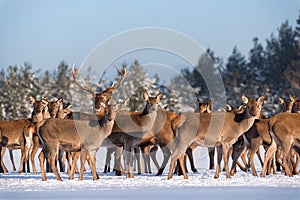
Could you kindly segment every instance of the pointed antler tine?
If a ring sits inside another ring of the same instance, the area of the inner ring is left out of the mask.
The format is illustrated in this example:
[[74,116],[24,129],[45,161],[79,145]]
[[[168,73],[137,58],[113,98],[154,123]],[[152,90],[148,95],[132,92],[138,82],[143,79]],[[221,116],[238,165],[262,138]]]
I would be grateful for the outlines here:
[[123,75],[123,73],[115,64],[114,66],[116,70],[117,70],[120,75]]
[[121,71],[118,67],[114,66],[118,72],[121,76],[120,80],[118,82],[111,84],[113,85],[109,88],[112,89],[117,89],[122,83],[127,75],[127,67],[125,66],[123,66],[124,72]]
[[88,86],[86,85],[82,85],[78,82],[77,77],[79,71],[83,65],[82,63],[76,71],[75,68],[75,64],[73,64],[72,69],[72,74],[75,82],[80,88],[93,94],[94,94],[97,92],[95,91]]

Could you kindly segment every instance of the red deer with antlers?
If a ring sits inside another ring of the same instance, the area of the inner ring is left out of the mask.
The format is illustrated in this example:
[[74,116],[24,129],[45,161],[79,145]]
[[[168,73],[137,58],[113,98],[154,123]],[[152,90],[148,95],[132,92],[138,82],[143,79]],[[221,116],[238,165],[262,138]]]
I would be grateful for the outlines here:
[[[97,181],[98,177],[96,170],[96,159],[95,154],[100,147],[103,141],[111,132],[116,114],[119,109],[117,105],[109,101],[112,95],[112,92],[119,87],[124,80],[127,74],[127,68],[124,66],[124,72],[122,72],[116,67],[117,71],[121,74],[121,79],[106,90],[104,92],[98,93],[86,85],[81,85],[78,81],[76,77],[80,69],[76,70],[74,65],[72,71],[75,83],[84,90],[87,91],[93,95],[95,113],[97,118],[102,118],[96,120],[94,115],[88,120],[80,120],[58,119],[52,119],[45,122],[38,133],[42,141],[44,150],[39,156],[40,164],[42,172],[42,180],[46,180],[46,177],[44,169],[44,157],[46,156],[50,161],[52,169],[57,179],[61,181],[62,180],[58,172],[55,162],[56,154],[59,149],[70,152],[81,152],[81,166],[79,179],[82,180],[83,176],[83,168],[88,154],[89,156],[90,165],[93,173],[93,179]],[[73,179],[75,165],[72,165],[70,175],[70,179]],[[96,115],[102,113],[101,117]],[[103,114],[103,109],[104,111],[104,117]]]

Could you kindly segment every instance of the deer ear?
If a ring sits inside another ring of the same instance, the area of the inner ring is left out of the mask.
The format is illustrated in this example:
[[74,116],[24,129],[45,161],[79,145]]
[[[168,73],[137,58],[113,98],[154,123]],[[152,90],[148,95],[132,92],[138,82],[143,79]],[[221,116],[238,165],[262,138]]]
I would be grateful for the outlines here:
[[126,106],[126,104],[124,103],[119,103],[121,104],[117,104],[117,111],[125,110]]
[[164,94],[160,93],[156,96],[156,99],[160,101],[162,99],[163,95]]
[[63,98],[61,97],[55,102],[59,103],[63,103]]
[[41,101],[45,107],[46,106],[48,105],[48,101],[44,99],[42,99]]
[[264,104],[264,96],[260,96],[262,97],[259,97],[257,101],[260,102],[261,106],[265,105]]
[[232,112],[232,106],[228,104],[226,104],[226,110],[230,112],[231,110]]
[[35,103],[35,99],[31,96],[30,97],[30,102],[31,104]]
[[69,109],[73,106],[71,104],[67,106],[67,109]]
[[143,94],[143,98],[146,100],[148,100],[149,96],[146,90]]
[[248,102],[248,98],[244,95],[242,95],[242,102],[245,104],[249,103]]
[[86,95],[88,99],[93,99],[94,97],[94,95],[90,93],[87,93]]
[[291,102],[295,102],[296,101],[295,96],[294,98],[291,94],[289,97]]
[[283,99],[279,97],[279,99],[278,99],[281,105],[282,103],[283,105],[284,101]]

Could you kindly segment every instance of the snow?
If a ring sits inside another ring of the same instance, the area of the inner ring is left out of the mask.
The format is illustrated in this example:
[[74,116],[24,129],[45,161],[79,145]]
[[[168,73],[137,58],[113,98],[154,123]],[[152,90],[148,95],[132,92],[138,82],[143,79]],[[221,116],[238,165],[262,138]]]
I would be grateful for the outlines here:
[[[31,173],[26,173],[20,174],[16,172],[12,172],[4,174],[0,174],[0,199],[14,199],[18,198],[29,199],[124,199],[151,199],[155,198],[162,199],[181,199],[185,198],[194,199],[271,199],[299,199],[300,191],[300,176],[287,177],[282,174],[270,175],[265,178],[255,177],[249,172],[246,173],[238,170],[237,174],[230,179],[226,179],[225,172],[222,172],[219,179],[214,179],[214,174],[215,170],[208,170],[207,157],[203,156],[207,151],[202,148],[197,148],[195,155],[195,160],[198,173],[188,173],[190,179],[184,180],[182,176],[174,175],[172,180],[167,180],[167,169],[162,176],[155,176],[155,173],[138,175],[136,173],[134,179],[127,179],[124,175],[120,177],[115,177],[113,172],[106,174],[102,173],[103,169],[103,161],[97,162],[97,170],[100,178],[97,182],[92,180],[92,175],[89,171],[84,173],[84,181],[78,181],[78,175],[76,175],[74,180],[68,180],[68,173],[60,173],[63,179],[62,183],[58,181],[52,173],[47,173],[48,181],[42,181],[40,172],[35,175]],[[100,161],[105,154],[105,149],[101,148],[97,156]],[[8,168],[12,169],[7,154],[4,160]],[[18,161],[18,153],[14,150],[15,161]],[[157,157],[161,160],[161,154]],[[258,171],[262,170],[258,167]]]

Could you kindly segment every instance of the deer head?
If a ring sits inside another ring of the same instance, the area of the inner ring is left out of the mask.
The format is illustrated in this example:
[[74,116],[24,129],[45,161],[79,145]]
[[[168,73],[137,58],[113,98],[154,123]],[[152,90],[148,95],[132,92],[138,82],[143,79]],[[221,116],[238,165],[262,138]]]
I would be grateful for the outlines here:
[[290,95],[289,97],[289,101],[285,101],[284,99],[280,98],[278,99],[281,105],[282,105],[283,111],[283,112],[287,112],[291,113],[293,109],[294,104],[296,100],[295,97],[294,97]]
[[211,113],[212,111],[212,103],[211,99],[208,103],[202,103],[198,97],[197,100],[197,107],[195,112],[203,113],[207,112],[205,113]]
[[90,93],[92,96],[94,104],[94,109],[96,113],[96,114],[100,112],[102,107],[103,109],[107,101],[111,98],[112,94],[113,91],[117,89],[121,85],[125,78],[127,74],[127,70],[126,66],[123,66],[123,72],[118,68],[115,66],[116,69],[121,76],[120,80],[114,84],[104,91],[100,93],[98,93],[90,87],[87,85],[83,85],[78,82],[77,77],[79,71],[82,66],[82,64],[76,71],[75,69],[75,65],[73,65],[72,69],[72,73],[75,83],[82,89]]
[[59,100],[49,102],[48,105],[48,110],[50,114],[51,119],[52,118],[56,118],[57,115],[59,111],[63,109],[63,99],[61,98],[57,99]]
[[143,94],[143,96],[146,101],[146,105],[143,111],[143,114],[148,114],[152,112],[155,112],[158,108],[158,104],[161,99],[163,95],[160,93],[157,95],[153,97],[150,97],[147,91],[146,90]]
[[39,122],[43,120],[44,119],[48,118],[48,113],[49,115],[48,108],[48,102],[46,98],[42,98],[41,100],[37,100],[31,96],[30,97],[30,103],[33,104],[32,119],[33,122]]
[[226,104],[226,111],[228,112],[232,112],[237,114],[241,114],[245,111],[246,107],[246,106],[247,105],[243,104],[237,107],[234,107],[229,104]]
[[247,114],[251,117],[251,116],[256,118],[259,119],[261,115],[261,111],[262,107],[264,104],[264,96],[258,97],[260,98],[254,99],[252,96],[249,101],[247,97],[243,95],[242,98],[243,102],[246,106],[246,110],[245,110]]
[[71,114],[73,112],[69,109],[73,106],[69,105],[66,107],[64,107],[58,111],[57,115],[57,119],[58,118],[62,119],[65,118]]

